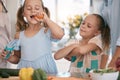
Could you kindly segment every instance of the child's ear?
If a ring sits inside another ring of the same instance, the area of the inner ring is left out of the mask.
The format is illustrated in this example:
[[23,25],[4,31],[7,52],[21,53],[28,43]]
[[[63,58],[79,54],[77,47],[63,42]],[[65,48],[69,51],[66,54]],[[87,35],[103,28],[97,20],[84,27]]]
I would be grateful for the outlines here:
[[24,12],[23,11],[22,16],[24,16]]
[[97,31],[95,34],[95,36],[101,33],[101,31]]

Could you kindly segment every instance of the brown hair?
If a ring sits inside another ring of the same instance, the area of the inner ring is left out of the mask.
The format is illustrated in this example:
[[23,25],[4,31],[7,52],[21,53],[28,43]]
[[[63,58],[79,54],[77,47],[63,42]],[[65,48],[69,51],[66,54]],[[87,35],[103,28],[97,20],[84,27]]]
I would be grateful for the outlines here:
[[26,29],[27,28],[27,24],[24,20],[23,13],[23,7],[21,7],[23,6],[19,7],[17,14],[17,20],[16,24],[17,26],[17,30],[15,31],[22,31]]
[[101,31],[101,35],[102,39],[103,47],[104,50],[108,50],[110,45],[111,40],[110,33],[110,29],[108,25],[103,18],[103,17],[98,14],[91,14],[95,16],[96,16],[96,17],[98,21],[99,30]]

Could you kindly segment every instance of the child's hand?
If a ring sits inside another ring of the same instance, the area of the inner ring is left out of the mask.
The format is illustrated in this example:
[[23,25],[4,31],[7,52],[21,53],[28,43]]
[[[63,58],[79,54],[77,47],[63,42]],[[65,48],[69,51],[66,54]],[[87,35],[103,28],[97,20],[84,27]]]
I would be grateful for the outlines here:
[[40,12],[42,13],[39,13],[33,17],[39,22],[42,21],[46,22],[47,18],[48,20],[49,18],[45,12]]
[[0,58],[5,58],[7,54],[7,52],[3,50],[2,51],[0,55]]
[[41,13],[34,16],[34,18],[38,21],[43,20],[44,16],[44,15],[45,14]]
[[63,58],[67,59],[65,60],[71,61],[71,57],[67,56]]

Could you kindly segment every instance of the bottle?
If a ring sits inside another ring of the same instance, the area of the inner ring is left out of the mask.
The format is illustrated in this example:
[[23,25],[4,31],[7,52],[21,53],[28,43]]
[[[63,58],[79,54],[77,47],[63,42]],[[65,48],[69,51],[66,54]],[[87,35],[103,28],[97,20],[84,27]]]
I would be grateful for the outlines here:
[[11,41],[6,45],[5,49],[4,49],[7,53],[6,57],[3,59],[7,59],[6,60],[11,56],[12,52],[17,44],[17,40],[18,41],[16,38],[15,40]]

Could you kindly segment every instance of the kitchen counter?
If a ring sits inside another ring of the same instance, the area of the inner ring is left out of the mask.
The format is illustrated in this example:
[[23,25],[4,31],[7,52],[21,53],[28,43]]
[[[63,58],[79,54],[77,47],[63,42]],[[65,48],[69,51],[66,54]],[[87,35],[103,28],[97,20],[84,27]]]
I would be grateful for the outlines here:
[[[19,77],[10,77],[8,78],[0,78],[0,80],[20,80]],[[58,80],[67,80],[65,79],[60,78],[62,79],[55,78]],[[75,79],[74,77],[74,80],[82,80],[77,78]],[[82,79],[85,80],[91,80],[89,79]],[[54,78],[54,80],[55,80],[55,79]]]
[[19,77],[10,77],[8,78],[0,78],[0,80],[20,80]]

